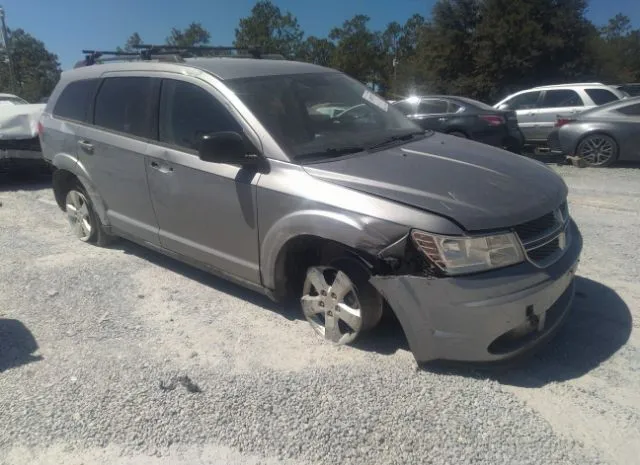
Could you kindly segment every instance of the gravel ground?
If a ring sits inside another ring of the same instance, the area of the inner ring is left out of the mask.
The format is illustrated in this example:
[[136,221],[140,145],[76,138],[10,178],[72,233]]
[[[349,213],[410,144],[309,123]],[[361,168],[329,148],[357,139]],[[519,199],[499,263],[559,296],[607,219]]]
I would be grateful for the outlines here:
[[631,464],[640,456],[640,342],[636,330],[640,299],[638,276],[640,240],[640,168],[596,170],[558,167],[571,189],[570,207],[586,238],[574,312],[556,339],[526,364],[503,371],[479,371],[469,368],[418,370],[396,325],[388,323],[355,348],[333,348],[318,341],[295,309],[280,308],[259,296],[122,240],[106,250],[81,243],[72,236],[46,182],[12,182],[0,177],[0,422],[0,464],[17,464],[312,464]]

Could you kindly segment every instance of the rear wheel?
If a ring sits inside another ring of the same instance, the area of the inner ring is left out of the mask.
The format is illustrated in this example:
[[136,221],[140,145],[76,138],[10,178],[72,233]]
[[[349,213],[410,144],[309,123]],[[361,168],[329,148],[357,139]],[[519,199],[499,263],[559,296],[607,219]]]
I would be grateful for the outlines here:
[[609,166],[616,161],[618,153],[618,146],[616,142],[612,137],[602,134],[592,134],[582,139],[577,148],[576,155],[584,161],[587,166],[594,167],[604,167]]
[[318,335],[329,342],[339,345],[352,344],[360,334],[373,328],[380,321],[383,311],[383,299],[368,281],[370,276],[368,270],[355,258],[349,256],[327,261],[327,265],[313,266],[308,268],[303,286],[301,301],[303,312],[307,320]]
[[91,242],[101,246],[107,245],[110,242],[111,238],[104,230],[92,206],[88,196],[83,188],[78,185],[74,185],[67,193],[65,199],[65,209],[69,223],[76,237],[84,242]]

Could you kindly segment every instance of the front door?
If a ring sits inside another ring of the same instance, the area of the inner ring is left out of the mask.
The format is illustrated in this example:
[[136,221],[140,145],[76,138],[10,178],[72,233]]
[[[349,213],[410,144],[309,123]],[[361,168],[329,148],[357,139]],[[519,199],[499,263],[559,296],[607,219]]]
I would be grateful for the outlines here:
[[95,102],[93,126],[78,126],[78,160],[89,174],[92,182],[105,204],[107,218],[116,231],[158,245],[158,226],[151,202],[145,168],[145,157],[151,141],[155,136],[159,80],[147,77],[118,76],[105,78],[99,87]]
[[260,283],[256,194],[256,185],[260,174],[248,168],[202,161],[198,156],[197,148],[202,135],[222,131],[242,132],[242,127],[223,104],[213,88],[201,83],[196,79],[186,77],[182,80],[163,79],[160,100],[159,143],[152,147],[147,166],[148,180],[154,207],[159,223],[159,233],[162,247],[254,283]]

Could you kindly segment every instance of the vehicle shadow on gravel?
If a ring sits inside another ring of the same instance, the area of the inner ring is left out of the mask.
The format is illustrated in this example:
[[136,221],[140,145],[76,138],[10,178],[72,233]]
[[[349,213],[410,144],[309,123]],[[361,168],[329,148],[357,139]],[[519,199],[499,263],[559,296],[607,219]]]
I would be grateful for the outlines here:
[[576,277],[576,293],[572,308],[567,320],[554,338],[529,357],[519,359],[513,363],[490,366],[436,366],[424,367],[427,371],[487,379],[492,379],[504,384],[529,388],[541,387],[547,384],[578,378],[596,368],[615,354],[628,342],[632,328],[632,318],[629,308],[620,296],[612,289],[602,284],[584,277]]
[[290,320],[301,319],[302,315],[300,310],[294,306],[278,304],[274,302],[267,297],[259,293],[243,287],[230,281],[199,269],[195,267],[123,239],[114,243],[111,248],[121,250],[125,253],[142,258],[158,266],[168,269],[185,277],[229,295],[248,302],[259,307],[275,312]]
[[30,363],[41,360],[42,356],[32,354],[38,350],[38,345],[34,337],[24,324],[17,320],[0,318],[0,373],[13,368]]

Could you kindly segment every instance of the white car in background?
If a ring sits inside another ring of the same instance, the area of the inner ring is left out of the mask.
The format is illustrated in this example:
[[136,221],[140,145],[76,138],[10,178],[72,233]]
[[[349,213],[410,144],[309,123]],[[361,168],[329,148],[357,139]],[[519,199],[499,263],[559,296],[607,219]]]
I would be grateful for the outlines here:
[[526,143],[534,145],[546,144],[548,137],[555,125],[558,118],[570,117],[587,109],[625,98],[625,94],[619,90],[601,83],[576,83],[572,84],[566,84],[543,86],[521,91],[510,95],[493,106],[501,110],[512,110],[516,112],[519,127],[524,135]]
[[0,93],[0,169],[29,165],[44,165],[38,134],[38,124],[46,104],[31,104],[17,96],[12,94]]

